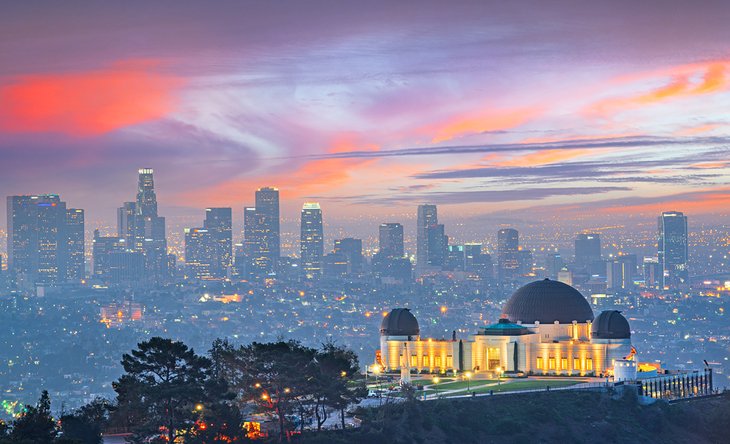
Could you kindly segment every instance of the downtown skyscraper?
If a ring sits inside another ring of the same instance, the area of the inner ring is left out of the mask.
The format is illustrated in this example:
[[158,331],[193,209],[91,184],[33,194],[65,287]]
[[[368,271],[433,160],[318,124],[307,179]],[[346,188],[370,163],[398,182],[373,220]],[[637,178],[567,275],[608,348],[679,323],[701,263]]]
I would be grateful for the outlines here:
[[499,281],[507,281],[515,279],[519,273],[520,264],[519,257],[519,234],[517,230],[510,228],[506,228],[498,230],[497,237],[497,255],[498,275]]
[[322,216],[322,212],[319,203],[304,203],[301,213],[300,252],[300,265],[304,279],[317,279],[322,273],[322,261],[324,253],[324,240]]
[[80,282],[84,277],[84,211],[79,209],[67,209],[66,204],[55,194],[24,196],[8,196],[7,201],[8,252],[8,268],[10,277],[19,289],[28,292],[33,292],[38,288],[52,287],[64,283]]
[[262,187],[255,192],[255,206],[244,207],[244,239],[243,244],[245,267],[250,278],[258,279],[277,273],[280,256],[280,199],[278,189],[271,187]]
[[229,268],[232,262],[232,208],[207,208],[203,227],[197,228],[185,228],[185,247],[186,277],[197,279],[222,279],[227,277]]
[[416,260],[417,274],[421,274],[428,269],[431,261],[429,235],[429,230],[438,224],[437,205],[427,204],[418,205],[417,216],[417,231]]
[[154,184],[153,170],[149,168],[138,169],[138,179],[136,199],[134,202],[125,202],[122,207],[118,209],[118,237],[124,238],[127,248],[133,251],[141,252],[144,256],[144,278],[147,282],[155,284],[164,282],[168,278],[167,247],[165,218],[158,215],[158,208]]
[[689,276],[688,267],[688,240],[687,217],[681,212],[671,211],[669,212],[663,212],[658,219],[658,260],[662,271],[661,282],[661,287],[668,290],[673,290],[688,283]]

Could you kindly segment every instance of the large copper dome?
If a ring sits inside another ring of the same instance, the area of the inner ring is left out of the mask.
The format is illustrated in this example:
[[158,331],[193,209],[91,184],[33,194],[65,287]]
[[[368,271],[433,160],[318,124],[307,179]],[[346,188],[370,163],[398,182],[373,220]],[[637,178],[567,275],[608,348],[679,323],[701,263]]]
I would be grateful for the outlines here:
[[593,311],[584,296],[576,289],[562,282],[545,279],[527,284],[515,291],[503,308],[503,313],[506,317],[514,322],[520,322],[524,324],[532,324],[538,321],[542,324],[551,324],[557,321],[562,324],[567,324],[575,321],[582,323],[594,320]]

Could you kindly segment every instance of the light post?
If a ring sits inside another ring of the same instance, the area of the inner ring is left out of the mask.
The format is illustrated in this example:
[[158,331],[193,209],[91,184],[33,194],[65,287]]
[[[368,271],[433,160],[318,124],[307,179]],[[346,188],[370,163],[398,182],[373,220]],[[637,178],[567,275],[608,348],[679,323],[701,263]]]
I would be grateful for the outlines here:
[[372,369],[372,371],[375,375],[376,384],[375,385],[375,393],[379,400],[379,404],[382,405],[382,398],[380,393],[379,380],[379,375],[382,370],[380,365],[379,364],[375,364]]
[[437,376],[433,376],[432,381],[434,386],[434,390],[436,397],[437,399],[438,397],[438,391],[437,384],[439,384],[440,380],[441,379]]
[[498,386],[501,385],[501,381],[502,369],[501,367],[497,367],[496,370],[498,378]]
[[470,382],[472,375],[472,373],[470,372],[466,372],[464,376],[467,380],[467,391],[470,391]]

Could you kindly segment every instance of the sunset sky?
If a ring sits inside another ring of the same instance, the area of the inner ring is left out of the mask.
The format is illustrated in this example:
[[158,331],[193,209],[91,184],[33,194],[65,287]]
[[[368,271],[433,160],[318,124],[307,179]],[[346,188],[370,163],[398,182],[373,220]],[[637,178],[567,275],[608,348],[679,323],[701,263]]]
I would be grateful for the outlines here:
[[269,185],[281,188],[284,214],[293,217],[304,200],[319,200],[328,215],[414,213],[418,202],[441,204],[450,214],[494,213],[517,210],[594,214],[653,213],[669,208],[692,214],[727,214],[730,202],[730,2],[648,1],[598,2],[372,2],[325,1],[197,2],[17,2],[4,2],[0,18],[0,211],[4,215],[5,195],[57,192],[72,206],[87,209],[87,218],[114,221],[114,209],[134,196],[137,167],[154,167],[162,215],[189,214],[207,206],[241,206],[252,203],[256,187]]

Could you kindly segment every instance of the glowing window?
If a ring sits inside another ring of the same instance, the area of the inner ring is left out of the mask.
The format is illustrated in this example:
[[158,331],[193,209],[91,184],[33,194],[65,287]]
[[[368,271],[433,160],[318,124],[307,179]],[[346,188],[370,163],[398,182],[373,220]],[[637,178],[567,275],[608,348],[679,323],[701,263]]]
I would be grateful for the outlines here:
[[453,357],[451,356],[447,356],[446,359],[446,367],[449,368],[453,368]]
[[434,366],[440,368],[442,364],[442,360],[441,356],[435,356],[434,359]]
[[573,369],[576,370],[580,370],[581,366],[580,365],[580,359],[578,358],[574,358],[573,361]]
[[428,355],[424,355],[422,359],[423,368],[424,367],[430,367],[430,359]]
[[536,364],[538,369],[543,369],[544,367],[544,361],[542,357],[537,357],[537,364]]
[[416,355],[412,355],[411,358],[411,367],[417,367],[418,365],[418,358]]
[[586,361],[586,370],[593,370],[593,362],[592,358],[587,358]]
[[551,370],[555,370],[556,368],[556,361],[554,357],[550,357],[548,360],[548,369]]
[[567,370],[568,368],[568,359],[566,358],[562,358],[561,361],[561,370]]

